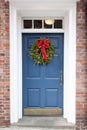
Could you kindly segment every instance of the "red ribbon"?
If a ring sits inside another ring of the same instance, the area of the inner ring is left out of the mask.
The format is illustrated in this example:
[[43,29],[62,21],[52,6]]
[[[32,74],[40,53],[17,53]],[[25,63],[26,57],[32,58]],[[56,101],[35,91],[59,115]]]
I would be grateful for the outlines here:
[[37,42],[37,46],[40,50],[41,47],[41,53],[43,57],[43,59],[46,63],[47,60],[46,49],[49,48],[49,40],[45,39],[42,39]]

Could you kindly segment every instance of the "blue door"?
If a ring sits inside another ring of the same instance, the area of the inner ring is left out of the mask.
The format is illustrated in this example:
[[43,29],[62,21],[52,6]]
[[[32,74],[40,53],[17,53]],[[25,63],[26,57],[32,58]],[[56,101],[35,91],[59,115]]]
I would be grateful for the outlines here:
[[[33,110],[40,109],[53,109],[58,108],[62,110],[63,113],[63,51],[64,35],[62,34],[57,33],[55,34],[53,33],[49,34],[39,33],[37,34],[23,34],[22,36],[23,40],[22,38],[23,61],[23,114],[25,115],[27,114],[24,114],[24,110],[33,109]],[[46,38],[52,41],[53,46],[54,44],[55,51],[55,55],[54,57],[48,65],[35,65],[33,61],[31,59],[28,54],[28,51],[33,43],[40,38]]]

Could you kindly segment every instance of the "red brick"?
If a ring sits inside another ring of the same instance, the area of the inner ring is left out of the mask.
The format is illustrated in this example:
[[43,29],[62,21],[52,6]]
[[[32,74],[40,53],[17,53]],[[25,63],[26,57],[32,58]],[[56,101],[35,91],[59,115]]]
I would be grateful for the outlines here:
[[10,81],[9,77],[10,73],[9,66],[9,51],[10,53],[9,46],[9,3],[4,0],[0,0],[0,15],[1,13],[0,18],[0,73],[1,71],[0,75],[1,73],[0,78],[0,126],[9,126],[10,124],[10,91],[7,90],[10,90]]
[[76,55],[76,65],[77,63],[76,68],[76,130],[85,130],[87,127],[87,0],[81,0],[81,1],[77,3],[77,38]]

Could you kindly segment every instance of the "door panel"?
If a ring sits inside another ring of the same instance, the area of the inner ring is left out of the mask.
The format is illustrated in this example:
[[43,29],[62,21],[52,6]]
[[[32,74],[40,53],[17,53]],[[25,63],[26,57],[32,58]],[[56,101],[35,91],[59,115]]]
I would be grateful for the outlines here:
[[[22,42],[23,46],[22,45],[23,51],[23,112],[24,114],[24,109],[47,109],[48,111],[48,107],[50,109],[56,109],[54,108],[61,109],[63,112],[63,85],[64,84],[60,85],[60,74],[61,70],[63,72],[63,36],[64,38],[63,34],[23,34],[23,38]],[[28,52],[32,44],[39,38],[46,38],[52,41],[53,46],[54,44],[55,51],[55,55],[54,57],[48,65],[35,65],[33,61],[29,56]]]
[[[27,94],[28,104],[27,105],[31,107],[36,107],[40,106],[40,89],[35,89],[31,88],[33,89],[29,89],[27,90]],[[32,98],[31,99],[31,97],[32,97]],[[36,97],[36,98],[35,99],[35,97]]]

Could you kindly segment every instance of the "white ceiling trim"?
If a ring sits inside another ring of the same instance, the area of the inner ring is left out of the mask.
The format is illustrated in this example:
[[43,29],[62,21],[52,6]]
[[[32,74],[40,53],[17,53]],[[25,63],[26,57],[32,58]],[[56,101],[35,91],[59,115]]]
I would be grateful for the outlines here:
[[65,16],[65,15],[70,9],[71,8],[75,6],[77,1],[80,1],[78,0],[6,0],[8,1],[12,4],[10,5],[13,6],[18,12],[22,17],[26,17],[31,16],[29,17],[33,16],[34,18],[34,16],[43,17],[41,16],[45,17],[43,16],[48,17],[48,16],[50,17],[55,16],[53,17],[59,16],[57,17],[61,16],[61,17]]

